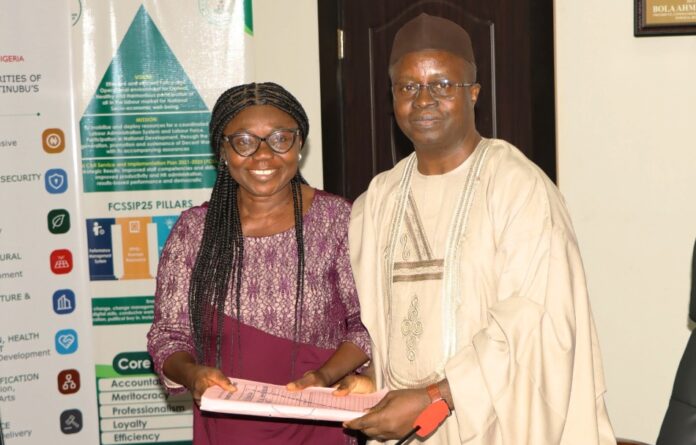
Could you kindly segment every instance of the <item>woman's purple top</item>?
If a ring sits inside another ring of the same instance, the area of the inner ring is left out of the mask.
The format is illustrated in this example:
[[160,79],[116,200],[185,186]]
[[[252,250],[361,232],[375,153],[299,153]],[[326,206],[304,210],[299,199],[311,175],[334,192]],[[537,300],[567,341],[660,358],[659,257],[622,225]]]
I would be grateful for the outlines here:
[[[273,235],[261,237],[244,237],[244,252],[241,294],[240,341],[230,342],[230,336],[237,332],[232,289],[226,302],[222,346],[222,371],[230,376],[281,384],[300,377],[305,371],[318,368],[343,341],[353,342],[369,355],[369,337],[360,320],[359,305],[349,261],[347,240],[350,204],[341,198],[318,190],[310,207],[303,218],[305,258],[303,316],[298,346],[295,352],[295,375],[291,376],[297,269],[297,247],[294,228]],[[162,364],[173,352],[184,351],[196,356],[190,328],[188,304],[189,282],[201,241],[207,206],[198,206],[183,212],[170,234],[160,259],[155,297],[155,312],[153,324],[148,335],[148,350],[153,359],[156,372],[162,376]],[[203,414],[196,408],[194,412],[194,444],[242,443],[275,444],[342,443],[346,441],[339,424],[322,424]],[[178,392],[184,389],[170,386],[170,391]]]

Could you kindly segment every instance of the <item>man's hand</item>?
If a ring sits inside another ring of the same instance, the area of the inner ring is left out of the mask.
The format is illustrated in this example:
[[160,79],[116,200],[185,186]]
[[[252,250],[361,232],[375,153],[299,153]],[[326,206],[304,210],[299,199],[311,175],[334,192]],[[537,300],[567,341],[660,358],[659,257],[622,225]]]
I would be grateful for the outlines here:
[[351,429],[361,430],[364,434],[379,440],[398,439],[409,433],[417,416],[431,403],[426,390],[422,389],[408,389],[391,391],[374,407],[364,416],[345,423],[344,427]]

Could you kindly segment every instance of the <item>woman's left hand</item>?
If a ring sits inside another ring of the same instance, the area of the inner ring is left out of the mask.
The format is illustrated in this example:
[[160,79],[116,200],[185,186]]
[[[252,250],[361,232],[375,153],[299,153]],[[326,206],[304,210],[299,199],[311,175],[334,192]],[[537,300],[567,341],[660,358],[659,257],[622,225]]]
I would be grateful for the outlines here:
[[[346,376],[332,386],[337,389],[332,394],[336,396],[345,396],[352,393],[359,394],[364,394],[371,393],[376,391],[376,387],[372,378],[365,375],[355,374],[351,374]],[[286,387],[290,392],[294,392],[302,390],[308,387],[327,387],[330,383],[324,375],[319,371],[308,371],[299,379],[286,385]]]
[[351,374],[346,376],[333,386],[337,389],[332,394],[336,396],[345,396],[351,394],[366,394],[376,392],[376,386],[374,380],[369,376],[361,374]]
[[327,381],[327,378],[319,371],[315,370],[311,370],[304,373],[303,377],[287,384],[286,387],[288,391],[293,392],[299,391],[311,386],[318,387],[325,387],[329,386],[331,382]]

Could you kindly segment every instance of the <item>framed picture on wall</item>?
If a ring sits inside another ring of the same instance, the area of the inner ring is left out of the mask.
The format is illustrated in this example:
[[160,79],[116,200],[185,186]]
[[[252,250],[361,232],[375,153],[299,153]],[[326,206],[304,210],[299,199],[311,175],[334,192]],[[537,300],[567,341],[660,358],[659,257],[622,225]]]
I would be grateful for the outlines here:
[[634,35],[639,37],[644,36],[656,36],[696,34],[696,0],[634,0],[635,4],[635,20]]

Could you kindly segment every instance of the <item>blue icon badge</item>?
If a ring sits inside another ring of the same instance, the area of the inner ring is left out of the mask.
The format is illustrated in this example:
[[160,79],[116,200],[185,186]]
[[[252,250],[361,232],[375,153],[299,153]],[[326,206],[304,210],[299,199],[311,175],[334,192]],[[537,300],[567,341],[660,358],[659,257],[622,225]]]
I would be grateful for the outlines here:
[[72,313],[75,309],[75,295],[73,291],[69,289],[61,289],[54,292],[52,300],[54,312],[61,315],[66,314]]
[[60,354],[64,355],[73,353],[77,351],[78,347],[78,336],[76,331],[72,329],[65,329],[57,332],[55,336],[55,343],[56,351]]
[[67,190],[68,186],[68,180],[67,173],[62,169],[50,169],[46,171],[45,176],[45,186],[47,191],[52,194],[58,194],[63,193]]

